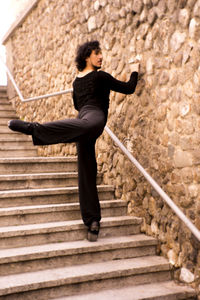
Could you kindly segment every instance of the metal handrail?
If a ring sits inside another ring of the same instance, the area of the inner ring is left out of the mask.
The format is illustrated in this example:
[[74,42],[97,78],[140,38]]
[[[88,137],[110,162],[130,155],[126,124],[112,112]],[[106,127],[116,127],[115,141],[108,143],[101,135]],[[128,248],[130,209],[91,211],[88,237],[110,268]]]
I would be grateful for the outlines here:
[[133,156],[110,129],[106,126],[105,129],[110,136],[113,140],[126,155],[130,160],[143,175],[156,191],[165,201],[171,208],[176,214],[185,224],[200,242],[200,232],[197,228],[185,215],[173,201],[163,190],[157,183],[148,173],[141,165]]
[[[185,215],[180,209],[173,201],[163,190],[156,182],[140,164],[127,149],[120,141],[117,137],[108,127],[109,126],[105,126],[105,130],[112,139],[119,147],[129,159],[135,166],[143,175],[152,186],[155,190],[162,198],[174,212],[190,230],[196,238],[200,241],[200,232],[197,228]],[[2,58],[1,59],[2,61],[6,71],[19,97],[22,102],[33,101],[40,99],[46,98],[63,94],[69,93],[73,91],[73,89],[70,89],[53,93],[39,96],[31,98],[24,99],[12,75]]]
[[22,102],[26,102],[38,100],[51,97],[60,95],[72,92],[73,91],[72,87],[71,89],[64,90],[57,92],[55,92],[48,94],[38,96],[24,99],[24,98],[15,81],[9,69],[5,63],[1,55],[0,54],[0,58],[7,73],[17,93],[19,97]]

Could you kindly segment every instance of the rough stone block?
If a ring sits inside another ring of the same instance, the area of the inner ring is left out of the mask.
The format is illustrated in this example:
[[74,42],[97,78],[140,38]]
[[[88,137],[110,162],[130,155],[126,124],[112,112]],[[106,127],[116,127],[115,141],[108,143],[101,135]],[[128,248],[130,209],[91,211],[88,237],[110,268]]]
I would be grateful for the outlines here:
[[166,1],[164,0],[160,0],[157,7],[156,8],[156,13],[158,16],[158,18],[162,18],[164,15],[166,11]]
[[195,18],[191,19],[191,20],[189,24],[189,37],[190,37],[196,40],[200,38],[200,23],[199,19]]
[[190,14],[188,10],[189,9],[183,8],[185,9],[181,9],[179,13],[179,17],[178,19],[180,24],[182,28],[187,28],[188,24],[189,24]]
[[186,37],[186,33],[184,32],[176,31],[172,36],[170,43],[172,50],[176,52],[176,51],[180,49],[180,48],[183,44],[185,41]]
[[191,154],[185,151],[180,150],[176,150],[174,156],[174,163],[175,167],[180,168],[188,167],[193,165],[193,159]]
[[157,15],[155,9],[156,8],[151,8],[148,14],[147,19],[149,24],[152,25],[153,25],[157,17]]
[[97,25],[96,24],[96,20],[95,16],[91,16],[88,20],[88,31],[90,32],[96,29]]
[[194,5],[195,3],[193,11],[195,17],[199,17],[200,15],[200,1],[198,0],[196,2],[196,4],[194,0],[193,3]]
[[180,279],[182,282],[188,283],[192,283],[195,279],[194,274],[189,271],[189,270],[185,268],[181,268]]
[[140,14],[142,10],[143,6],[143,1],[141,0],[134,0],[132,8],[135,13]]
[[169,81],[169,76],[168,71],[164,70],[160,73],[162,74],[160,76],[159,83],[160,85],[164,85],[168,83],[167,82]]

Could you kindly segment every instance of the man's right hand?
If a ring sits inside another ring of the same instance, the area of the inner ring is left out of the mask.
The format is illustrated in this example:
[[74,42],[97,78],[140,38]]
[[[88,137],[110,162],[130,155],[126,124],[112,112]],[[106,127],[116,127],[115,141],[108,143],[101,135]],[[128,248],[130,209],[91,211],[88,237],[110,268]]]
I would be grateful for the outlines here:
[[131,72],[138,72],[139,74],[140,64],[141,63],[135,63],[130,65]]

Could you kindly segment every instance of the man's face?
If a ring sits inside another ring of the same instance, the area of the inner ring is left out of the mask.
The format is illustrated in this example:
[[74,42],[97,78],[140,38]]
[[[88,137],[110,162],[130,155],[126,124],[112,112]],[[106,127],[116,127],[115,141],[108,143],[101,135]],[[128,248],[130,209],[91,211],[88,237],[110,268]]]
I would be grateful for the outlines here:
[[86,59],[86,65],[87,67],[91,67],[92,69],[96,70],[101,68],[102,62],[103,56],[102,58],[102,53],[101,49],[94,49],[96,50],[92,50],[91,55],[87,58]]

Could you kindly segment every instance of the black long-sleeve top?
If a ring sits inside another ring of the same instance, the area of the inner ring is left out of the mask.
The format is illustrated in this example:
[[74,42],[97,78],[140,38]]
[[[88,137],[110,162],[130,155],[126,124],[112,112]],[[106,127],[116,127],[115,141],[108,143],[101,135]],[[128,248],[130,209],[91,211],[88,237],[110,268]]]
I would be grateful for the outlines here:
[[91,72],[82,77],[76,77],[73,83],[73,98],[74,106],[76,110],[80,111],[83,106],[87,105],[91,105],[96,106],[100,108],[104,111],[107,117],[109,103],[109,96],[111,91],[119,92],[125,94],[130,94],[134,93],[137,83],[138,73],[133,71],[128,82],[124,82],[116,79],[111,75],[103,71],[91,71]]

